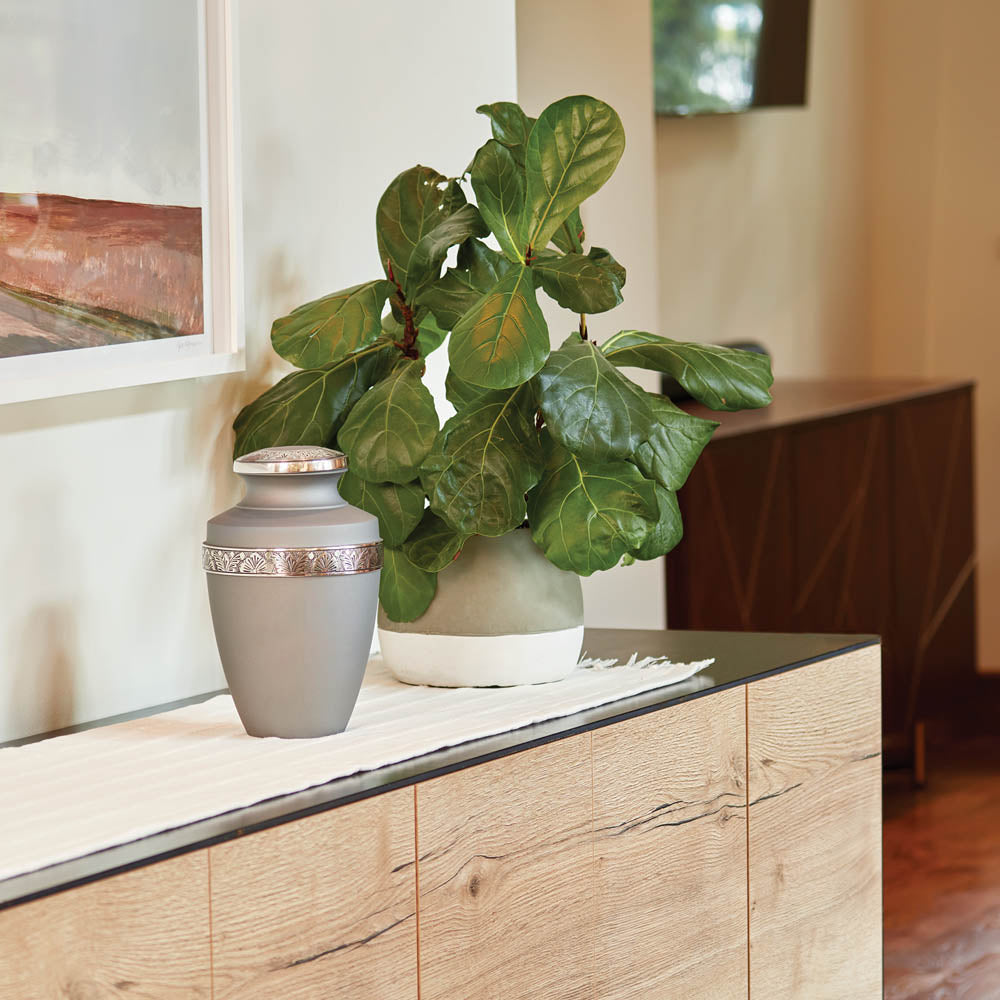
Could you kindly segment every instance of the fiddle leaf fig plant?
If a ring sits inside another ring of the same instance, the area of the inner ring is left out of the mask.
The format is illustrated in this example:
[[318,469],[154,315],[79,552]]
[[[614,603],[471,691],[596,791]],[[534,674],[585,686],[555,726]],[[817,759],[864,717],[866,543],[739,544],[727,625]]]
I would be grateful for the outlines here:
[[[527,525],[538,548],[558,567],[581,575],[666,554],[682,537],[677,494],[718,424],[686,413],[665,397],[642,389],[621,370],[634,367],[671,375],[697,400],[717,411],[768,405],[772,373],[765,356],[627,329],[596,342],[586,316],[607,312],[622,302],[627,270],[605,248],[587,244],[579,207],[611,177],[625,149],[624,129],[614,109],[593,97],[575,96],[554,102],[535,120],[510,101],[480,106],[493,131],[461,176],[451,178],[419,164],[393,179],[376,207],[375,230],[384,275],[302,305],[273,324],[274,351],[298,368],[245,407],[235,420],[235,455],[272,445],[317,444],[341,448],[350,460],[340,488],[345,500],[377,516],[386,550],[380,588],[380,603],[391,620],[410,621],[422,615],[434,597],[437,573],[446,572],[472,535],[499,536]],[[442,426],[424,379],[426,356],[448,340],[447,398],[456,411]],[[541,292],[572,313],[573,332],[554,350],[538,296]]]

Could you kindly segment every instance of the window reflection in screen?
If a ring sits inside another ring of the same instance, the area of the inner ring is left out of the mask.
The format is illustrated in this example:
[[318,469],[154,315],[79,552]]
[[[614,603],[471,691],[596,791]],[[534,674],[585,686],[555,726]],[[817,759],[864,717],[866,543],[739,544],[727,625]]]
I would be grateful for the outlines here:
[[726,3],[715,0],[652,0],[656,112],[672,114],[743,111],[753,103],[755,70],[763,15],[763,0],[732,0]]

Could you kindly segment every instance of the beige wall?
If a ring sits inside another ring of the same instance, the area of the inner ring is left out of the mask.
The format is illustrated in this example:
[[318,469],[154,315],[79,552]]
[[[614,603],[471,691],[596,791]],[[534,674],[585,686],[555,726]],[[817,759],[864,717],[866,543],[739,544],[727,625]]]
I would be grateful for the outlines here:
[[248,374],[0,406],[0,741],[211,690],[222,685],[198,554],[206,520],[237,496],[230,467],[231,421],[240,406],[270,381],[273,364],[267,336],[272,319],[307,298],[376,275],[379,269],[373,225],[376,198],[394,174],[418,161],[459,173],[489,129],[474,105],[515,96],[514,2],[435,0],[431,17],[427,5],[395,0],[373,5],[332,4],[321,0],[241,0],[243,166]]
[[[517,0],[517,52],[519,101],[533,115],[553,101],[570,94],[587,93],[609,102],[620,114],[626,131],[626,151],[616,173],[599,194],[584,206],[583,217],[589,244],[605,245],[629,270],[623,304],[609,313],[588,318],[588,327],[598,341],[623,328],[657,330],[658,277],[656,228],[650,8],[645,0],[614,4],[601,0]],[[584,580],[585,618],[590,627],[659,628],[665,624],[665,585],[662,559],[596,574]],[[572,317],[556,307],[546,307],[553,343],[560,343],[573,326]],[[648,388],[655,388],[655,380],[646,373],[631,373]]]
[[1000,73],[995,44],[1000,36],[1000,5],[993,0],[965,0],[960,4],[942,4],[934,0],[878,0],[870,9],[873,99],[869,114],[869,164],[871,184],[872,322],[873,370],[880,374],[908,373],[967,377],[977,379],[977,440],[980,667],[1000,671],[1000,521],[1000,466],[996,441],[1000,435],[1000,114],[997,110]]
[[869,0],[813,0],[808,109],[767,109],[743,115],[657,119],[656,136],[661,333],[675,338],[722,342],[757,338],[771,349],[777,374],[863,373],[868,370],[866,200],[864,108],[868,97],[865,79],[864,9]]

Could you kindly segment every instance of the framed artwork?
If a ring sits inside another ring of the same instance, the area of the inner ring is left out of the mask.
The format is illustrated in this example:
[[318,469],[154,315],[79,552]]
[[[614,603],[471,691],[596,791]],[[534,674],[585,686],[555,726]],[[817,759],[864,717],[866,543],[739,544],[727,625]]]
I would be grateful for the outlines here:
[[241,238],[232,0],[5,0],[0,15],[0,233],[0,403],[236,371],[243,369]]

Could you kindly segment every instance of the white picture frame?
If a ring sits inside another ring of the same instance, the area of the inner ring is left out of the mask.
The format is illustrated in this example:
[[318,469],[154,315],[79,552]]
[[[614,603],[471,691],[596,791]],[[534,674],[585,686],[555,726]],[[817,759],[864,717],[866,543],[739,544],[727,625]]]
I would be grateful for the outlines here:
[[0,404],[236,372],[245,370],[243,301],[242,218],[239,152],[238,69],[235,21],[237,0],[197,0],[199,24],[199,98],[202,211],[202,270],[205,331],[197,336],[175,336],[159,340],[79,348],[0,358]]

